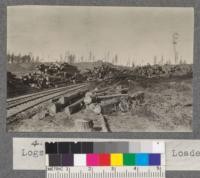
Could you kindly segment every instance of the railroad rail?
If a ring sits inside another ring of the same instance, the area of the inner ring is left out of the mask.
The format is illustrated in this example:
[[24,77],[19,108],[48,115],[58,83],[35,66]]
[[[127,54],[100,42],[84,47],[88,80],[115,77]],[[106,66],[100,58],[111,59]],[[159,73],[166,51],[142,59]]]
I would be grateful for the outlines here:
[[81,84],[78,84],[69,86],[45,91],[27,95],[14,98],[10,99],[7,100],[7,118],[10,118],[15,116],[20,113],[40,104],[49,100],[51,100],[59,97],[68,93],[80,90],[89,86],[89,83],[85,83]]
[[42,97],[46,95],[46,96],[51,94],[56,93],[63,90],[72,88],[78,85],[76,84],[74,85],[72,85],[58,88],[54,89],[47,90],[39,92],[34,93],[21,96],[13,98],[11,98],[7,99],[7,109],[9,109],[15,107],[19,105],[27,102],[33,100],[31,99],[36,99]]

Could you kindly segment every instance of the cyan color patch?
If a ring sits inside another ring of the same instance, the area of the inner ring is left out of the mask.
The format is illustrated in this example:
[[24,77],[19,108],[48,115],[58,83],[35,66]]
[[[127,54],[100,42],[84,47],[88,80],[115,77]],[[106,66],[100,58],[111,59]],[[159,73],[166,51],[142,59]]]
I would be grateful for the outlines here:
[[148,166],[149,164],[149,154],[141,153],[137,154],[136,154],[135,160],[136,162],[136,166]]

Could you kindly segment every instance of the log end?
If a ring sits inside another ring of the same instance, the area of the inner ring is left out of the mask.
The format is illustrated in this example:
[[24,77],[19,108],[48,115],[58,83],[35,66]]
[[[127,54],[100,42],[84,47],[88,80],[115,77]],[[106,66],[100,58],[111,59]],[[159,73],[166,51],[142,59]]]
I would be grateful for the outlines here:
[[93,127],[93,123],[91,119],[90,121],[83,119],[76,119],[75,122],[75,127],[80,131],[91,131],[92,127]]

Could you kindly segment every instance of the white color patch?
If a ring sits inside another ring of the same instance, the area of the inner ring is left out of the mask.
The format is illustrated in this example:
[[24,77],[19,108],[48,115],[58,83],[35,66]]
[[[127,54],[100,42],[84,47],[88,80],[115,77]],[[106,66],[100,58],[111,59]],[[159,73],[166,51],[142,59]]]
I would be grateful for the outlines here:
[[86,166],[86,154],[74,154],[74,166]]

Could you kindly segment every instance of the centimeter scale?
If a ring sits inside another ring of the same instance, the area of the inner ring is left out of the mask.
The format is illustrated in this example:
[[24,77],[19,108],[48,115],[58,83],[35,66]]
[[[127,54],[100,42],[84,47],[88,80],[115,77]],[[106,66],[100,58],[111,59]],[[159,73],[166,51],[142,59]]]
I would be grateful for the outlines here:
[[165,178],[165,146],[164,142],[158,141],[142,141],[140,142],[75,142],[65,142],[45,143],[46,159],[46,177],[49,178]]

